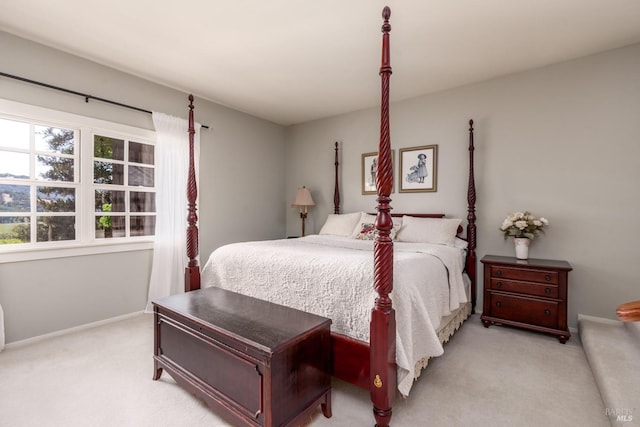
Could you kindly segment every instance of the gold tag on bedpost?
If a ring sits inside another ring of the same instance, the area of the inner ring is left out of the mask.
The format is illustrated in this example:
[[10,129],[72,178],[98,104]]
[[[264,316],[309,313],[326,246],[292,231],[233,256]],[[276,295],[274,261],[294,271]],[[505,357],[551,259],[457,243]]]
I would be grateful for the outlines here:
[[376,373],[375,378],[373,383],[376,388],[381,388],[383,384],[381,379],[379,375],[377,374]]

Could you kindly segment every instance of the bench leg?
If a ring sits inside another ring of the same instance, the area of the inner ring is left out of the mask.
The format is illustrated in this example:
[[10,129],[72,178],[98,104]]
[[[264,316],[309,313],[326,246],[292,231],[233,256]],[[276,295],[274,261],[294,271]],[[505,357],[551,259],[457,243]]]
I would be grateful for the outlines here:
[[159,366],[160,365],[156,362],[154,362],[154,374],[153,379],[154,381],[160,379],[161,376],[163,372],[163,368]]
[[321,407],[323,414],[326,418],[330,418],[332,417],[331,404],[331,390],[330,390],[325,394],[325,398],[323,403],[321,403]]

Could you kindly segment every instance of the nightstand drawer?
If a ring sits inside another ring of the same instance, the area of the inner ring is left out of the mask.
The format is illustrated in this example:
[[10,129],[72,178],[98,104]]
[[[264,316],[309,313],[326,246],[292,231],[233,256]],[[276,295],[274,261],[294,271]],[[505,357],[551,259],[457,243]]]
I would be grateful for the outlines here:
[[525,268],[514,268],[492,265],[490,273],[492,277],[508,279],[522,280],[531,282],[535,282],[553,284],[558,285],[558,273],[554,271],[534,270],[529,270]]
[[491,278],[490,284],[490,288],[494,290],[498,290],[506,292],[512,292],[536,296],[542,296],[552,298],[558,298],[558,287],[554,285],[547,285],[540,283],[530,282],[526,282],[510,280]]
[[530,298],[491,292],[490,294],[491,316],[497,318],[503,318],[519,322],[551,328],[557,328],[558,324],[558,302],[554,301],[540,300]]

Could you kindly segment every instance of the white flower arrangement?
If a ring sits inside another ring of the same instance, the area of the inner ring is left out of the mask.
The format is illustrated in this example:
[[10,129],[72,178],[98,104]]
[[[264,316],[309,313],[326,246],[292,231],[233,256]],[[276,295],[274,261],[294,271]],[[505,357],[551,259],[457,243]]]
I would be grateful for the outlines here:
[[504,238],[513,237],[517,237],[528,238],[532,240],[541,233],[544,233],[544,227],[549,225],[548,219],[542,217],[538,218],[527,211],[524,212],[516,212],[511,214],[506,217],[501,226],[500,229],[504,234]]

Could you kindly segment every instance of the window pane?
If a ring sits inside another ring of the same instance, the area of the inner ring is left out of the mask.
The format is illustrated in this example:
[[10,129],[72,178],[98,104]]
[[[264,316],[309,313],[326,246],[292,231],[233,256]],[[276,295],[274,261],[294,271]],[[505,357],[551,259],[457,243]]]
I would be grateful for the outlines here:
[[30,186],[26,185],[20,185],[0,184],[0,212],[30,212]]
[[71,158],[67,158],[52,156],[44,156],[38,155],[36,165],[36,178],[51,181],[55,181],[74,182],[74,160]]
[[95,192],[95,212],[125,212],[125,191],[97,190]]
[[147,164],[154,165],[154,146],[149,144],[145,144],[133,142],[129,142],[129,161],[131,162]]
[[37,241],[40,242],[52,241],[75,240],[75,216],[37,216]]
[[94,164],[94,183],[103,184],[107,184],[124,185],[124,165],[107,162],[95,161]]
[[156,216],[131,216],[130,222],[131,224],[130,236],[146,236],[155,234],[155,224]]
[[25,153],[18,153],[14,152],[0,151],[0,178],[29,179],[29,154]]
[[30,232],[29,217],[0,217],[0,245],[5,244],[28,243],[30,242]]
[[155,212],[155,193],[147,192],[133,192],[133,190],[130,194],[130,212]]
[[0,119],[0,146],[23,149],[28,150],[29,148],[30,135],[29,124],[27,123],[4,119]]
[[97,216],[95,224],[95,237],[98,239],[103,238],[124,237],[126,236],[125,229],[125,223],[126,225],[125,217],[119,216]]
[[74,154],[74,131],[72,130],[51,127],[39,126],[35,126],[35,148],[39,151],[46,151],[63,154]]
[[37,187],[36,192],[37,212],[75,212],[75,188],[45,187]]
[[98,135],[94,135],[94,157],[116,160],[124,160],[124,140],[117,139]]
[[154,169],[145,167],[135,166],[129,166],[129,172],[128,177],[130,186],[137,186],[154,187]]

